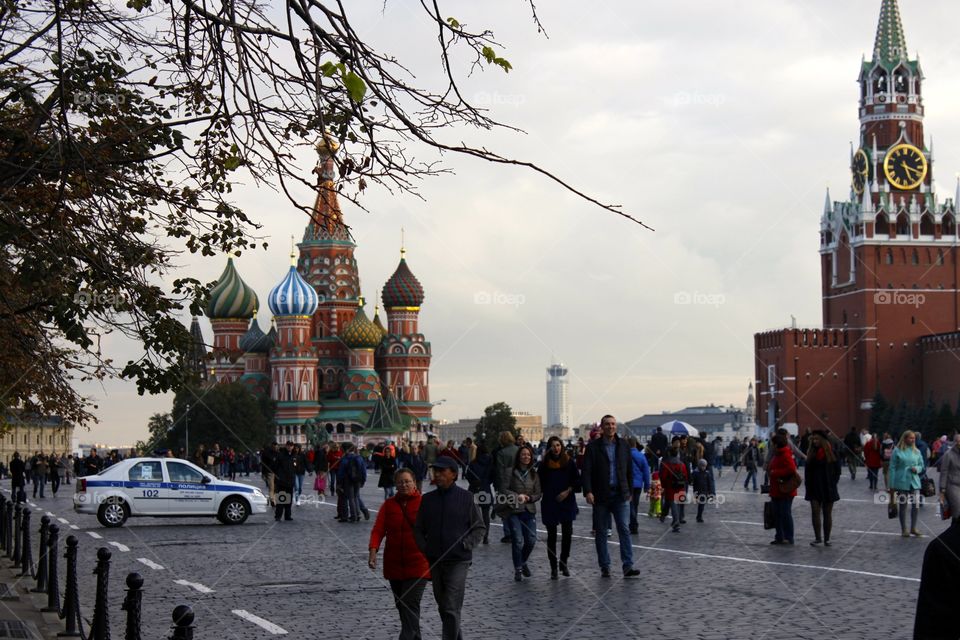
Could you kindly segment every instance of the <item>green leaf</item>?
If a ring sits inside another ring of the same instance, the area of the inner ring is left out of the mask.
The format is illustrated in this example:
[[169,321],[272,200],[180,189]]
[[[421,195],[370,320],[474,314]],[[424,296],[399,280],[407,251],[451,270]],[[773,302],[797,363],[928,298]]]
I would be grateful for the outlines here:
[[448,17],[447,21],[450,25],[452,27],[456,29],[459,29],[461,25],[460,24],[456,19],[452,17]]
[[481,55],[485,58],[487,62],[492,64],[496,58],[496,54],[492,48],[488,46],[484,46],[481,51]]
[[351,100],[358,103],[362,101],[366,91],[366,86],[364,82],[361,78],[351,71],[343,74],[343,82],[349,93]]
[[337,65],[330,61],[326,61],[323,65],[320,66],[320,71],[324,77],[332,77],[336,73],[337,69]]

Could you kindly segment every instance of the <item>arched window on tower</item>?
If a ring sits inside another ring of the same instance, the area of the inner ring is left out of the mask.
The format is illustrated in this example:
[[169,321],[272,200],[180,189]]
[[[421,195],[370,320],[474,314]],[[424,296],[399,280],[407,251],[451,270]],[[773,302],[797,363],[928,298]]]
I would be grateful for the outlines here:
[[882,212],[876,216],[874,235],[890,235],[890,226],[889,219],[886,213]]
[[876,93],[888,93],[887,75],[885,70],[881,69],[877,69],[874,74],[873,79],[873,86]]
[[933,216],[929,213],[927,213],[922,216],[920,223],[920,236],[929,236],[931,237],[935,235],[935,224]]
[[937,266],[943,266],[944,264],[944,253],[942,249],[939,249],[938,252],[937,259],[937,263],[936,261]]
[[909,75],[906,69],[901,66],[896,69],[893,73],[895,93],[904,94],[908,93],[909,83]]
[[885,260],[885,264],[888,265],[892,265],[894,262],[894,258],[892,250],[888,249],[886,253]]
[[911,257],[911,264],[914,265],[919,265],[919,257],[918,253],[916,249],[915,248],[912,252]]
[[900,213],[897,218],[896,227],[896,237],[911,237],[909,218],[906,213]]
[[956,224],[954,216],[951,213],[944,216],[942,223],[942,236],[952,238],[956,236]]

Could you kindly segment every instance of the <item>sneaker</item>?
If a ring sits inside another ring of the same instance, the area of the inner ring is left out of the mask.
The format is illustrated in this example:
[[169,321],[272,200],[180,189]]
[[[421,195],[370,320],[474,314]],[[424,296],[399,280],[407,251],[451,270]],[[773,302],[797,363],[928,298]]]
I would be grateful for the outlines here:
[[610,578],[611,576],[609,568],[602,568],[601,571],[601,577],[604,578]]
[[828,540],[824,540],[823,545],[824,543],[824,546],[828,547],[832,546],[830,541]]
[[919,538],[924,537],[924,536],[919,530],[915,529],[914,528],[911,532],[912,535]]
[[638,528],[639,527],[631,527],[630,529],[630,533],[634,535],[639,533]]
[[507,544],[511,544],[512,542],[511,538],[507,536],[501,538],[500,542],[503,543]]
[[817,546],[823,543],[822,542],[820,539],[819,539],[817,539],[810,542],[811,547],[812,546]]
[[559,576],[557,568],[553,567],[555,568],[551,568],[550,579],[553,580],[558,580]]
[[623,571],[623,578],[632,578],[640,576],[640,571],[635,568],[630,568],[630,569]]
[[521,569],[515,569],[514,580],[517,582],[522,582],[522,574]]
[[613,532],[612,534],[612,530],[608,529],[606,532],[607,539],[608,538],[612,538]]
[[678,533],[680,532],[680,528],[679,525],[674,525],[671,532]]
[[531,577],[532,575],[531,571],[530,570],[527,565],[528,564],[524,564],[521,568],[521,571],[524,577]]
[[905,538],[909,538],[911,533],[905,530],[903,530],[901,535]]
[[770,544],[773,545],[781,545],[785,544],[784,541],[774,539],[776,540],[771,541]]
[[370,520],[370,512],[369,510],[365,508],[363,511],[363,515],[365,520]]
[[686,524],[686,520],[685,519],[681,519],[680,522],[680,524]]
[[705,522],[703,518],[699,517],[696,520],[696,522],[700,523],[704,523]]

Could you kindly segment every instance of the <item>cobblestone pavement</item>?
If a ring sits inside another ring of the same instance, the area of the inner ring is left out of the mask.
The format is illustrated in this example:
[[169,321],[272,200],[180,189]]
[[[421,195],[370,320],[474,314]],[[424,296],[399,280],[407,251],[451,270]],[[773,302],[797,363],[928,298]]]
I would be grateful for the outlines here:
[[[923,552],[930,539],[945,529],[932,504],[922,509],[921,523],[926,539],[901,539],[897,520],[887,520],[886,507],[875,504],[864,479],[840,481],[842,501],[834,511],[834,547],[809,547],[812,536],[808,504],[799,497],[795,502],[796,546],[771,546],[772,533],[761,528],[763,495],[732,489],[730,472],[717,481],[724,503],[707,507],[706,523],[698,524],[689,506],[686,525],[675,535],[668,526],[641,515],[639,534],[631,537],[636,566],[643,571],[639,580],[601,579],[591,534],[591,510],[583,503],[575,526],[570,578],[550,581],[543,530],[530,563],[534,576],[515,584],[508,545],[500,544],[499,520],[491,529],[491,544],[478,548],[468,582],[464,619],[465,638],[665,638],[730,639],[795,637],[801,639],[910,638]],[[56,498],[35,499],[34,525],[46,511],[61,519],[62,541],[69,533],[79,537],[82,607],[93,610],[95,550],[103,545],[112,551],[111,615],[114,637],[121,637],[123,585],[127,572],[138,571],[145,577],[144,638],[166,638],[174,606],[187,602],[196,610],[197,639],[262,638],[277,635],[378,640],[397,637],[398,621],[387,582],[366,567],[366,548],[372,521],[346,525],[334,522],[335,505],[312,500],[294,509],[293,522],[275,522],[270,514],[253,516],[243,526],[229,527],[207,519],[131,519],[122,529],[102,529],[93,517],[73,513],[69,486]],[[423,600],[423,638],[439,638],[439,620],[429,586]],[[373,511],[383,500],[374,475],[361,495]],[[616,568],[618,551],[615,535],[609,548]]]

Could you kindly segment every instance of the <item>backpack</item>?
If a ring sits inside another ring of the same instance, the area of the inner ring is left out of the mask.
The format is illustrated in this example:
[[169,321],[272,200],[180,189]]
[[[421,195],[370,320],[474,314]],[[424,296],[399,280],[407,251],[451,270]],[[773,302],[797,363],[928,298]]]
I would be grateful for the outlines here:
[[352,483],[358,484],[362,479],[361,469],[359,467],[359,460],[357,456],[351,456],[345,474],[347,479]]

